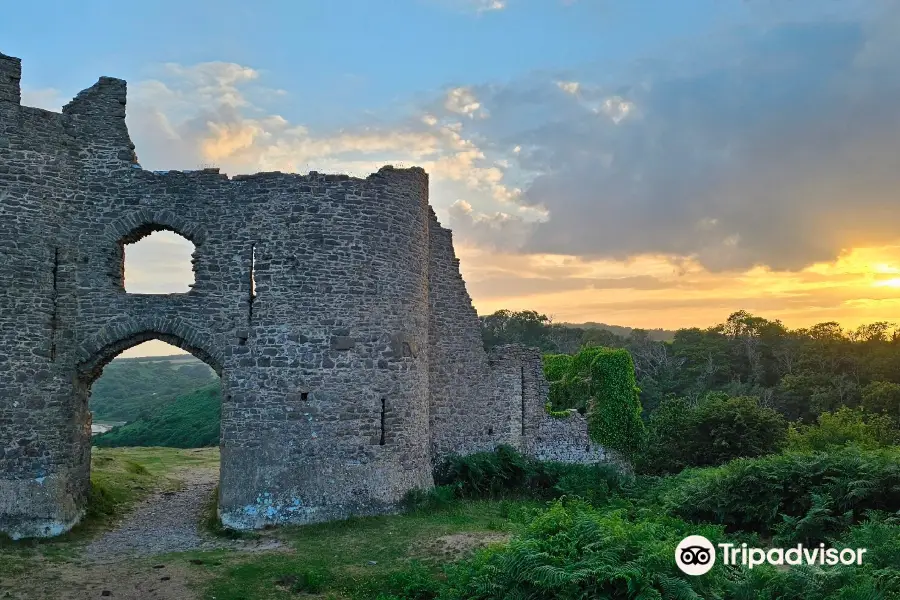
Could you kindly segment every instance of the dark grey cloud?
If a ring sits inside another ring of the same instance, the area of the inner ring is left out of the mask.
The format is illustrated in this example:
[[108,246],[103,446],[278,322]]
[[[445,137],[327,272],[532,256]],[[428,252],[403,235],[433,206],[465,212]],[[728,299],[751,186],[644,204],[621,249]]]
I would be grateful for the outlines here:
[[[538,294],[579,291],[626,290],[637,290],[644,291],[670,289],[677,289],[681,287],[678,282],[664,281],[652,276],[643,275],[614,278],[587,278],[581,277],[555,278],[533,277],[510,275],[501,275],[482,280],[473,280],[466,285],[472,295],[480,299],[487,299]],[[697,289],[698,285],[690,288]]]
[[[765,265],[778,270],[796,270],[818,261],[832,260],[851,246],[884,244],[900,239],[900,56],[900,10],[895,2],[873,2],[855,16],[833,11],[814,17],[759,23],[729,33],[727,40],[672,60],[644,61],[617,84],[603,74],[584,70],[556,75],[555,81],[545,73],[505,85],[472,89],[491,117],[466,125],[484,148],[504,153],[519,145],[511,170],[536,174],[520,199],[523,204],[547,208],[549,220],[533,228],[519,246],[522,251],[572,254],[585,258],[624,258],[650,252],[697,259],[710,270],[719,271]],[[458,215],[458,227],[483,227],[484,223]],[[580,82],[576,93],[562,88],[556,81]]]

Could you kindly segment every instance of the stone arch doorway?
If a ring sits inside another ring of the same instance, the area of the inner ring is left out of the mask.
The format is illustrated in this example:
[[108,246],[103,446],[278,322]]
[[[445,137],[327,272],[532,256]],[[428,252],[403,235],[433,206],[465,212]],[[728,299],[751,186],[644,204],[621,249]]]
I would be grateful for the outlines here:
[[[123,352],[148,341],[160,341],[187,352],[207,365],[218,375],[222,402],[227,398],[228,381],[222,354],[214,345],[214,341],[179,319],[172,319],[150,325],[145,323],[124,319],[108,330],[99,333],[83,346],[83,358],[76,366],[73,383],[75,405],[86,408],[81,412],[85,430],[90,431],[91,413],[88,407],[92,386],[101,376],[105,367]],[[90,483],[91,449],[91,435],[79,436],[85,446],[76,449],[76,455],[84,455],[84,468],[78,470],[78,474],[71,483],[75,489],[89,489]],[[221,477],[221,462],[218,470]]]

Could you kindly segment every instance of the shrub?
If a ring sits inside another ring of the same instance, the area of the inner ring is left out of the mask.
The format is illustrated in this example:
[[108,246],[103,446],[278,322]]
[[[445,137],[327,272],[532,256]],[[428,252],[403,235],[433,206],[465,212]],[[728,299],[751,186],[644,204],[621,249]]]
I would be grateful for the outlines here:
[[630,521],[622,511],[601,512],[582,501],[556,501],[534,519],[521,536],[505,546],[482,550],[475,558],[446,567],[447,589],[438,597],[444,600],[480,600],[510,598],[551,598],[562,600],[593,598],[626,599],[649,598],[721,598],[726,582],[723,570],[714,571],[703,577],[689,578],[679,571],[673,559],[673,549],[687,534],[700,534],[715,542],[722,539],[721,528],[689,526],[678,520],[661,517],[652,520]]
[[550,382],[554,382],[562,380],[572,364],[572,356],[567,354],[547,354],[543,356],[543,368],[546,379]]
[[634,365],[630,354],[625,349],[599,349],[590,364],[591,380],[591,405],[588,418],[589,430],[594,441],[608,448],[632,455],[640,446],[643,441],[644,429],[639,398],[639,389],[636,387]]
[[416,489],[410,490],[404,498],[404,504],[408,511],[429,511],[440,510],[449,507],[456,498],[457,490],[457,486],[453,485],[436,486],[428,490]]
[[702,577],[687,577],[676,568],[671,552],[686,535],[702,535],[715,544],[725,541],[736,543],[746,541],[757,548],[767,546],[756,536],[727,536],[721,525],[694,525],[656,512],[634,520],[626,510],[598,509],[580,500],[563,499],[552,502],[548,507],[532,512],[523,533],[509,543],[481,550],[471,558],[445,566],[443,577],[435,577],[417,564],[378,583],[379,600],[501,600],[520,598],[567,600],[605,598],[614,600],[675,599],[740,600],[807,600],[812,597],[840,600],[890,600],[900,595],[900,575],[895,566],[900,563],[900,526],[897,518],[872,512],[866,521],[850,528],[843,538],[831,540],[831,546],[868,549],[863,565],[825,567],[797,566],[787,570],[764,565],[751,569],[718,566]]
[[735,460],[721,467],[709,469],[688,469],[671,481],[664,499],[665,508],[676,515],[694,522],[707,522],[725,525],[730,530],[754,531],[764,535],[779,534],[782,539],[801,540],[808,544],[823,541],[829,536],[839,533],[849,525],[860,522],[870,510],[895,511],[900,504],[900,449],[864,452],[855,448],[846,448],[828,453],[787,453],[760,458]]
[[871,413],[865,410],[843,407],[832,413],[824,413],[818,417],[818,424],[806,426],[800,425],[791,427],[788,434],[788,447],[792,450],[822,451],[839,446],[854,445],[864,448],[872,449],[900,443],[900,432],[888,415]]
[[[492,452],[484,452],[463,456],[450,456],[435,472],[435,480],[443,500],[451,490],[456,498],[468,499],[509,498],[526,496],[544,499],[551,499],[563,495],[577,496],[586,500],[598,502],[631,486],[634,479],[618,467],[610,464],[598,464],[586,465],[543,462],[524,456],[511,447],[503,445]],[[409,496],[408,505],[428,506],[435,503],[426,496],[433,493],[416,492]]]
[[501,445],[493,452],[483,452],[462,456],[450,456],[435,472],[435,482],[439,485],[452,485],[456,487],[458,498],[499,498],[528,488],[528,482],[534,467],[532,461],[509,446]]
[[759,568],[743,572],[743,578],[732,587],[733,598],[751,598],[759,600],[807,600],[811,597],[845,600],[888,600],[900,597],[900,574],[896,567],[900,562],[900,525],[874,513],[863,523],[850,528],[848,533],[840,538],[832,540],[830,545],[837,548],[863,548],[867,549],[862,565],[836,566],[824,569],[802,566],[789,569]]
[[653,413],[650,418],[644,446],[635,461],[639,471],[650,474],[676,473],[687,467],[717,466],[737,458],[751,458],[777,452],[783,448],[787,435],[787,425],[782,416],[774,410],[760,406],[757,399],[750,397],[730,398],[722,394],[711,394],[695,406],[685,399],[667,399]]
[[565,411],[571,403],[568,395],[569,389],[565,381],[560,380],[549,382],[549,387],[547,409],[549,413],[558,408]]

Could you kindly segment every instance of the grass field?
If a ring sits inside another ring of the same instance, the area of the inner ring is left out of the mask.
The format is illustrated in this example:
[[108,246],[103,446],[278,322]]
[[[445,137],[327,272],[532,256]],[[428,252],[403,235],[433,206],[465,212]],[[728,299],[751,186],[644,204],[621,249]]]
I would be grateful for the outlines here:
[[[197,598],[224,600],[257,600],[299,598],[346,599],[375,598],[397,572],[434,573],[445,562],[468,555],[476,548],[505,541],[521,527],[509,502],[463,502],[443,511],[379,517],[354,518],[336,523],[268,530],[255,536],[282,543],[278,551],[258,552],[223,550],[184,553],[156,557],[151,561],[134,561],[131,568],[135,570],[160,562],[188,578]],[[218,448],[187,450],[164,448],[94,448],[92,455],[92,505],[85,520],[70,533],[51,540],[0,541],[0,597],[4,597],[2,581],[27,581],[52,587],[51,581],[64,572],[69,579],[83,572],[83,578],[97,577],[97,571],[80,566],[79,551],[92,537],[111,527],[128,508],[155,490],[178,488],[179,474],[192,469],[218,468]],[[538,506],[525,502],[514,506]]]

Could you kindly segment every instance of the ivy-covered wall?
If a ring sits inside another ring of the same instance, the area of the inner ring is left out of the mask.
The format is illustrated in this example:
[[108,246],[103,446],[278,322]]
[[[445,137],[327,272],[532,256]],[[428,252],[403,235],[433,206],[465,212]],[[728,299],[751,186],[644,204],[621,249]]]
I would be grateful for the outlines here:
[[618,451],[628,456],[638,449],[644,433],[644,425],[640,416],[641,408],[632,357],[627,350],[594,347],[584,349],[574,355],[544,355],[544,371],[549,384],[549,395],[548,412],[557,416],[567,409],[575,409],[586,416],[591,440],[609,449]]

